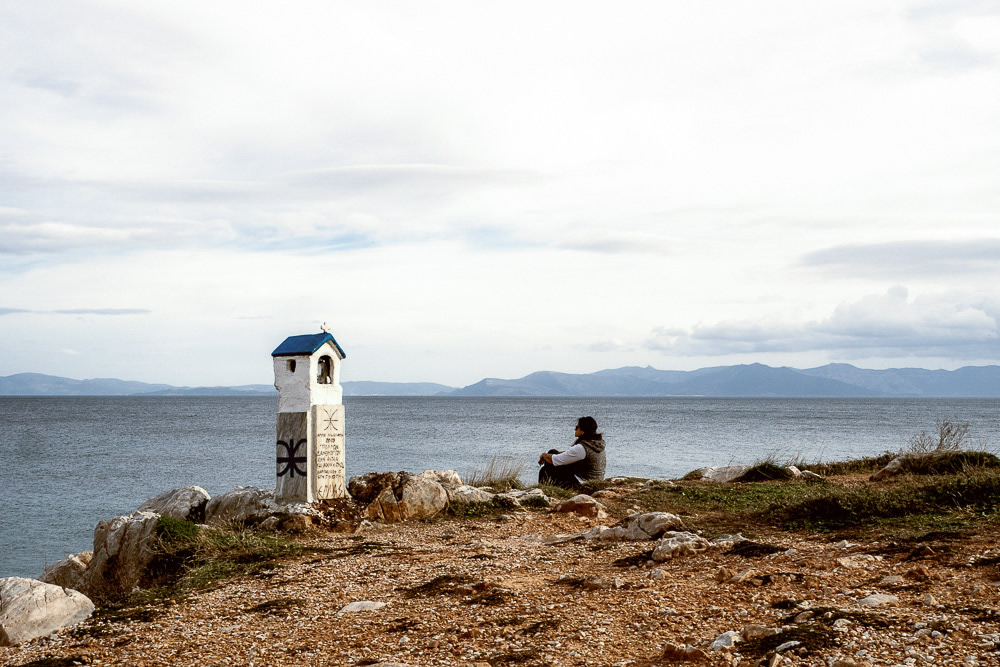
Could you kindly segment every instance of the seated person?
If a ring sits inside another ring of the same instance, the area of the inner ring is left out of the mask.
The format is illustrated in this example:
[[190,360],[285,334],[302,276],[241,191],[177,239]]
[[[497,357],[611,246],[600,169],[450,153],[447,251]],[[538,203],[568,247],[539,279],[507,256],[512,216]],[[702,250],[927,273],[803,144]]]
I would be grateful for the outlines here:
[[538,462],[542,467],[539,472],[538,480],[540,484],[552,485],[575,490],[585,481],[603,479],[605,472],[605,444],[602,434],[597,432],[598,425],[594,417],[586,416],[578,420],[575,432],[576,439],[572,446],[564,452],[554,449],[541,454]]

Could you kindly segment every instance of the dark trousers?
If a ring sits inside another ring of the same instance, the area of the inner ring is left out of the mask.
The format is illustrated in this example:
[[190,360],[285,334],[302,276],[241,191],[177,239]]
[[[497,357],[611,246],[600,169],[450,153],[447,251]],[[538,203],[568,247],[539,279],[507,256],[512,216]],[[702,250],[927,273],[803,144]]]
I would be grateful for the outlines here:
[[[580,485],[572,471],[572,466],[556,466],[550,463],[543,463],[538,476],[538,483],[570,489],[577,489]],[[561,452],[556,449],[552,449],[547,452],[553,454],[557,454]]]

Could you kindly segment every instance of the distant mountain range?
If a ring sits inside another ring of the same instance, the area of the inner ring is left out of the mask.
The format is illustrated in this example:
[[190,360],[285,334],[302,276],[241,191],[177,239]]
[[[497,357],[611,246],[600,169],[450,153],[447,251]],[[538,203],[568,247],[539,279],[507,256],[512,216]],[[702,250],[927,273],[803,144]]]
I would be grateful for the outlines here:
[[[862,369],[848,364],[832,364],[812,369],[776,368],[760,364],[708,367],[693,371],[668,371],[647,367],[626,367],[585,374],[572,374],[542,371],[517,379],[488,378],[460,389],[434,383],[342,382],[345,396],[399,396],[620,397],[693,396],[722,397],[1000,397],[1000,366],[965,367],[952,371],[910,368],[881,370]],[[33,373],[24,373],[0,378],[0,396],[116,396],[133,395],[156,396],[274,396],[276,392],[272,385],[248,385],[229,387],[183,387],[108,379],[75,380]]]

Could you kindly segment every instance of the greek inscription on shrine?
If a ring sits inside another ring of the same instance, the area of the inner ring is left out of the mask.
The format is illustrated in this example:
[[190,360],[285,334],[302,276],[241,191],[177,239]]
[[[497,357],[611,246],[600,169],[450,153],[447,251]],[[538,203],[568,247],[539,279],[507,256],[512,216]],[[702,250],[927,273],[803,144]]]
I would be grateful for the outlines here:
[[315,438],[314,473],[316,481],[316,498],[322,500],[346,496],[345,453],[344,405],[313,405],[313,422]]

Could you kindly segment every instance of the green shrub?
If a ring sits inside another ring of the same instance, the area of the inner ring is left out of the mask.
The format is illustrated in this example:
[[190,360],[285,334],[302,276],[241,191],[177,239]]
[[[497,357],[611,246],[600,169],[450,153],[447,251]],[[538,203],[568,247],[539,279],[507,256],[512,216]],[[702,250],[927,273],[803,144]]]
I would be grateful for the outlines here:
[[925,475],[937,475],[966,473],[979,469],[995,468],[1000,466],[1000,458],[991,453],[980,451],[944,451],[939,453],[933,452],[926,455],[909,457],[905,459],[903,470],[914,474]]
[[867,487],[848,489],[834,485],[820,487],[810,496],[798,501],[772,505],[765,513],[787,527],[796,529],[821,528],[838,528],[872,524],[887,520],[904,520],[922,515],[952,513],[957,511],[994,512],[1000,499],[1000,475],[994,468],[960,476],[938,476],[925,479],[916,478],[889,486]]
[[800,470],[814,472],[825,477],[852,474],[870,474],[883,468],[898,455],[894,453],[886,452],[876,457],[866,457],[840,462],[818,463],[810,464],[798,462],[794,463]]

